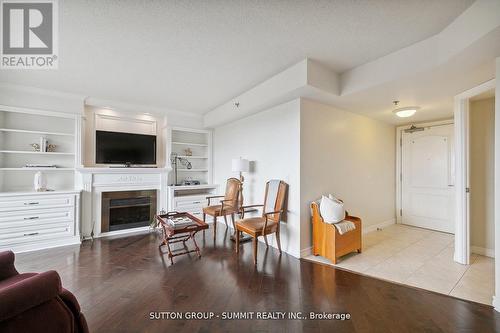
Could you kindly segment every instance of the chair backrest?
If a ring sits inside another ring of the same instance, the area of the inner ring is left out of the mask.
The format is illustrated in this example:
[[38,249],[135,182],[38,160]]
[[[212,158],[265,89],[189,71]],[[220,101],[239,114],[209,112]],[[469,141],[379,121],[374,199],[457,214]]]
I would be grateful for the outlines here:
[[[286,183],[280,180],[271,180],[266,183],[266,188],[263,213],[277,211],[285,209],[285,203],[288,186]],[[279,222],[279,214],[273,214],[268,217],[270,221]],[[283,211],[282,215],[285,213]]]
[[239,179],[235,178],[229,178],[226,183],[225,197],[223,198],[226,200],[230,200],[229,202],[225,202],[225,205],[236,207],[238,207],[239,197],[240,192],[242,185],[241,181]]

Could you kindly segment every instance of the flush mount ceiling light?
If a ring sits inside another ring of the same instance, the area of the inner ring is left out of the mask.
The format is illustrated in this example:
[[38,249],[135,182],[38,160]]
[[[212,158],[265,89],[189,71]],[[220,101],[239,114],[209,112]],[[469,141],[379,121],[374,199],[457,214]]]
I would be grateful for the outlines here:
[[397,107],[399,103],[399,101],[394,101],[393,104],[395,105],[396,109],[395,108],[392,112],[398,116],[399,117],[404,118],[413,116],[416,112],[420,108],[416,106],[412,106],[400,108],[397,108]]

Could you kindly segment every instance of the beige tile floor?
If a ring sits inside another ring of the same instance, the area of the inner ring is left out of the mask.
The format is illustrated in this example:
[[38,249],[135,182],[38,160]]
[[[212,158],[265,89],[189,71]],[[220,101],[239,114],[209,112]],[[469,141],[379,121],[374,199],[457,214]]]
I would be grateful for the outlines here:
[[[375,277],[425,289],[477,302],[491,305],[494,291],[494,260],[488,257],[472,254],[470,265],[462,265],[453,261],[454,243],[454,235],[402,225],[393,225],[382,230],[374,231],[363,236],[363,251],[360,255],[355,253],[342,257],[336,266]],[[311,255],[305,259],[331,264],[326,258]]]

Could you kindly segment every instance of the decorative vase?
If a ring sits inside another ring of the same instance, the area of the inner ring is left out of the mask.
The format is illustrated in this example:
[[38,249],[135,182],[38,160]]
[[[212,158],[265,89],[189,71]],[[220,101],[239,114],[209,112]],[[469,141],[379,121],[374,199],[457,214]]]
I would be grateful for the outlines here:
[[48,142],[46,137],[42,136],[41,138],[40,136],[40,152],[46,152],[47,150],[47,146]]
[[45,174],[39,171],[35,174],[34,179],[34,190],[38,192],[42,192],[47,190],[47,180]]

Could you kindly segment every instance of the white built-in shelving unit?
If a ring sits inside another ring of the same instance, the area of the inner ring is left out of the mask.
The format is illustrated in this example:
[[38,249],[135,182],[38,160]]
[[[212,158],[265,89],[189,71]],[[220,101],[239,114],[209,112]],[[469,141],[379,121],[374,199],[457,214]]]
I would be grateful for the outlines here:
[[[212,163],[211,154],[212,132],[208,130],[193,129],[176,127],[169,128],[169,147],[168,156],[171,157],[173,153],[185,161],[189,161],[192,165],[192,169],[187,169],[186,166],[178,162],[178,178],[177,183],[182,185],[184,180],[198,180],[202,184],[211,184],[212,180]],[[175,174],[172,170],[169,177],[169,184],[172,185],[175,183]],[[188,156],[186,152],[187,149],[191,149],[192,155]]]
[[[202,207],[206,205],[206,196],[218,193],[218,185],[212,183],[212,131],[206,130],[172,127],[169,131],[167,155],[171,164],[172,153],[183,159],[191,163],[192,168],[188,170],[183,163],[178,163],[178,177],[177,182],[179,186],[173,186],[175,183],[175,173],[173,169],[169,175],[168,198],[169,202],[168,206],[168,210],[175,211],[187,211],[197,216],[201,217],[202,213]],[[198,180],[201,185],[184,185],[184,180]],[[191,150],[192,156],[186,153],[187,148]]]
[[[80,191],[75,190],[76,166],[80,164],[80,134],[81,115],[6,106],[0,105],[0,250],[11,250],[19,252],[80,243]],[[34,192],[34,176],[39,170],[46,175],[48,188],[53,191]],[[40,144],[40,137],[46,138],[49,144],[57,145],[54,152],[35,151],[31,144],[35,143]],[[57,167],[26,167],[27,164],[57,165]]]
[[[78,135],[80,123],[79,115],[40,110],[0,106],[0,192],[9,192],[32,191],[34,172],[41,171],[46,173],[49,188],[55,190],[74,190],[75,166],[79,164],[79,150],[80,140]],[[31,147],[32,143],[40,144],[40,137],[45,137],[50,144],[56,144],[55,152],[44,152],[36,151]],[[37,167],[26,167],[27,164],[55,164],[57,168]]]

